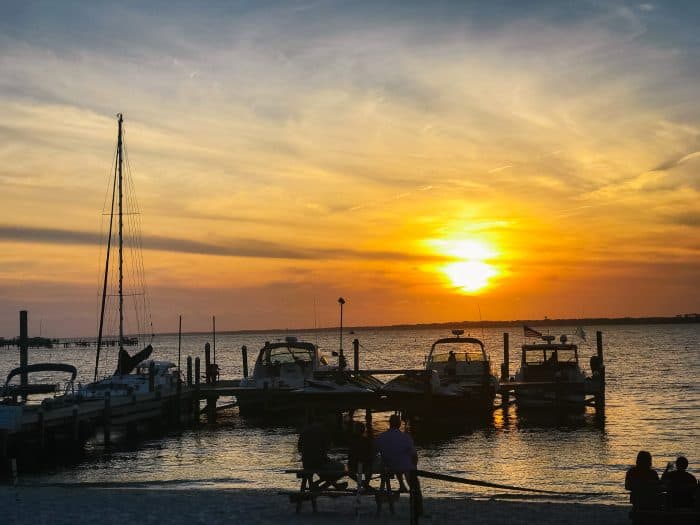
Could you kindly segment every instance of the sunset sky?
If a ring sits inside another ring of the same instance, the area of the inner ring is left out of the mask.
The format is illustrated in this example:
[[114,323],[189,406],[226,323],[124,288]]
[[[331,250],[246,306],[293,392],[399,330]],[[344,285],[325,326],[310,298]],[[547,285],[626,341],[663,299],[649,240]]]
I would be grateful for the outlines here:
[[118,113],[124,113],[128,152],[141,213],[145,265],[156,332],[176,332],[178,313],[186,330],[207,330],[215,314],[219,330],[330,326],[338,324],[338,296],[345,297],[344,322],[351,326],[460,320],[669,315],[700,310],[700,2],[343,2],[310,0],[298,2],[147,2],[2,2],[0,19],[0,336],[18,334],[18,309],[29,309],[31,335],[63,336],[96,334],[102,211],[113,163]]

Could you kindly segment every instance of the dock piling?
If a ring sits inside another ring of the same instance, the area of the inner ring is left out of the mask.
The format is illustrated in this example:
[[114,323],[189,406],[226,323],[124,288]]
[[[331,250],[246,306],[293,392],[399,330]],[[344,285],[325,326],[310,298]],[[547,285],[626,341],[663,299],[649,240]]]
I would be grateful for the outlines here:
[[354,371],[355,373],[359,372],[359,348],[360,344],[358,339],[357,338],[353,340],[353,365]]
[[199,425],[200,411],[200,357],[196,357],[194,367],[194,393],[192,401],[193,405],[193,423],[195,427]]
[[509,333],[505,332],[503,335],[503,362],[501,366],[501,380],[506,382],[509,378]]
[[193,384],[192,369],[192,357],[188,356],[186,362],[187,360],[187,386],[191,388]]
[[[20,366],[25,368],[28,364],[28,312],[25,310],[21,310],[19,319],[20,325],[20,340],[19,344],[20,348]],[[21,372],[20,379],[20,383],[22,388],[26,393],[26,389],[28,385],[28,374],[25,370]],[[27,401],[27,394],[25,393],[22,396],[23,401]]]
[[247,378],[248,376],[248,362],[247,349],[246,345],[243,345],[241,349],[242,353],[243,378]]
[[599,380],[600,382],[598,390],[595,396],[595,405],[596,411],[600,411],[604,410],[605,402],[605,371],[604,356],[602,335],[602,331],[596,331],[596,337],[597,355],[599,362]]
[[205,383],[208,384],[212,382],[211,371],[211,348],[210,343],[207,342],[205,345]]

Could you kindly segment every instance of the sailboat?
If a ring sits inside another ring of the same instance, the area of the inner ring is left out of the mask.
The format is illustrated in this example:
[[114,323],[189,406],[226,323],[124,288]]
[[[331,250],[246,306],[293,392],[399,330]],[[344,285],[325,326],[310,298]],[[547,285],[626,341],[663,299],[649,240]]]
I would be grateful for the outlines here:
[[[109,219],[104,274],[102,285],[101,303],[94,376],[94,381],[78,388],[78,396],[84,398],[100,398],[109,392],[111,396],[130,395],[157,390],[175,390],[180,375],[173,362],[148,360],[153,350],[151,344],[146,345],[142,350],[132,355],[125,349],[124,345],[133,345],[135,337],[125,335],[125,321],[127,314],[124,303],[126,298],[131,299],[135,310],[133,317],[139,333],[145,334],[148,323],[141,318],[148,309],[143,273],[143,263],[140,251],[141,245],[138,220],[138,208],[132,192],[130,177],[125,177],[125,170],[129,174],[128,161],[125,157],[123,118],[121,112],[118,116],[118,134],[111,194],[111,205],[108,215]],[[118,349],[116,369],[113,374],[99,379],[101,351],[105,345],[105,334],[109,319],[115,320],[118,327],[117,343]],[[134,252],[136,260],[127,265],[140,288],[127,291],[125,281],[125,250],[127,246]],[[117,264],[115,269],[111,263],[115,221],[117,226],[116,238],[117,244]],[[116,319],[110,313],[110,304],[115,296],[118,301],[116,307]],[[117,286],[116,294],[112,293],[110,284]],[[127,231],[131,238],[126,238]]]

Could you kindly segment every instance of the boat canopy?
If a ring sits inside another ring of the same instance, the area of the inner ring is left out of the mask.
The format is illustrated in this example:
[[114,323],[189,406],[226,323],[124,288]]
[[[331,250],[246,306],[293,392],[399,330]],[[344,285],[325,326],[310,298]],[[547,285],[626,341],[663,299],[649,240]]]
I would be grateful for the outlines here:
[[12,378],[22,374],[23,373],[48,372],[48,371],[65,372],[71,374],[71,381],[74,381],[77,375],[77,370],[75,366],[69,364],[59,363],[37,363],[18,367],[10,371],[6,379],[5,385],[9,385]]

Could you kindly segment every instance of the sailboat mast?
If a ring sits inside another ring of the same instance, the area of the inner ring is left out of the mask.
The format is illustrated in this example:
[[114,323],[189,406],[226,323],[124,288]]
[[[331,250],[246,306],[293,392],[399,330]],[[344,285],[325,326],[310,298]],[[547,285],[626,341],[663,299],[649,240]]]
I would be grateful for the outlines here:
[[[111,249],[112,233],[114,213],[115,196],[117,181],[116,181],[118,169],[117,165],[119,157],[117,153],[115,160],[115,168],[114,173],[115,177],[113,183],[110,213],[109,231],[107,238],[107,243],[105,267],[100,314],[100,319],[97,344],[95,370],[94,371],[94,381],[97,381],[99,366],[100,352],[102,344],[102,340],[104,323],[104,316],[107,292],[107,284],[109,273],[109,266]],[[118,144],[121,134],[121,130],[118,136]]]
[[123,118],[121,112],[118,116],[118,190],[119,250],[118,255],[119,261],[118,276],[119,284],[118,288],[119,304],[119,349],[122,350],[124,337],[123,330],[123,175],[123,153],[122,126]]

